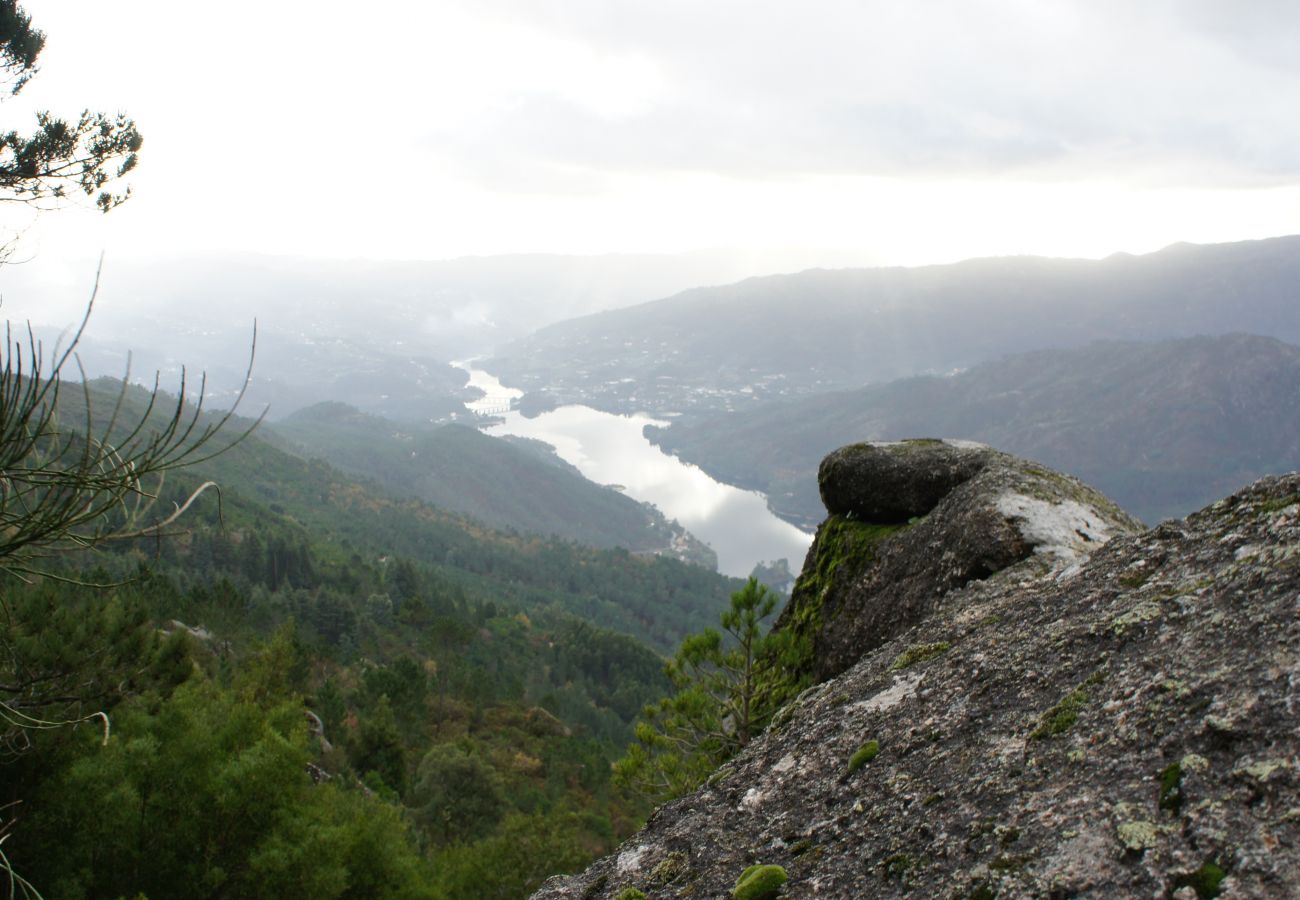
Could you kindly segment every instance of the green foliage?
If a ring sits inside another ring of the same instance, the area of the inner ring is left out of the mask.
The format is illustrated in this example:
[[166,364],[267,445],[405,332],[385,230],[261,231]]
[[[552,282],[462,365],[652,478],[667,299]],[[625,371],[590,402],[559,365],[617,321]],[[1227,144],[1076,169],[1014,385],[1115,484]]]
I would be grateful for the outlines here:
[[880,751],[880,746],[878,741],[873,739],[866,742],[853,753],[848,762],[847,770],[850,774],[856,771],[864,765],[870,762],[877,756]]
[[[114,116],[86,111],[73,123],[44,112],[37,114],[37,131],[27,136],[14,131],[0,134],[0,199],[16,200],[43,206],[63,199],[69,187],[95,199],[95,204],[105,212],[124,201],[130,192],[114,193],[104,187],[134,169],[143,141],[133,121],[120,113]],[[32,27],[30,18],[15,0],[0,2],[0,68],[11,80],[10,94],[17,94],[37,72],[37,60],[45,45],[45,34]]]
[[125,896],[140,891],[154,898],[220,894],[253,897],[419,896],[418,882],[427,875],[396,812],[355,792],[311,783],[304,768],[309,757],[302,708],[293,697],[278,697],[267,707],[255,704],[205,679],[195,678],[161,703],[146,697],[127,702],[117,713],[114,739],[106,744],[80,739],[61,753],[53,774],[39,785],[21,836],[26,870],[52,896],[81,897]]
[[719,617],[727,638],[713,628],[687,638],[665,669],[677,693],[645,707],[636,728],[636,740],[616,766],[616,780],[646,796],[659,801],[676,796],[701,784],[710,772],[758,735],[792,690],[783,673],[791,645],[786,633],[763,633],[762,622],[775,611],[777,595],[751,577],[743,589],[732,595],[730,607]]
[[639,889],[634,887],[628,887],[619,892],[615,900],[646,900],[647,895]]
[[500,777],[482,757],[456,745],[442,744],[432,747],[420,762],[411,804],[416,819],[434,839],[444,844],[456,839],[471,840],[481,838],[491,831],[504,813],[506,806]]
[[745,869],[737,881],[732,893],[735,900],[766,900],[776,895],[787,880],[786,870],[778,865],[754,865]]
[[35,73],[37,58],[43,49],[45,42],[44,33],[32,27],[30,16],[13,0],[4,0],[0,5],[0,68],[12,78],[10,93],[17,94]]
[[434,854],[432,861],[436,872],[435,889],[446,898],[514,898],[529,896],[550,875],[579,870],[592,856],[585,843],[587,827],[580,816],[572,815],[529,816],[516,814],[506,818],[493,836],[473,843],[450,846]]
[[202,383],[196,405],[187,401],[184,376],[172,407],[156,387],[152,392],[119,384],[116,390],[95,390],[83,384],[71,398],[62,391],[62,378],[93,309],[94,293],[80,326],[67,345],[50,360],[29,329],[26,339],[14,338],[8,327],[0,352],[0,470],[6,474],[0,496],[0,574],[22,577],[34,574],[33,561],[75,549],[93,548],[112,541],[161,536],[214,482],[197,483],[163,514],[154,514],[166,474],[219,455],[244,439],[257,423],[218,447],[218,437],[233,419],[233,409],[218,417],[204,416]]

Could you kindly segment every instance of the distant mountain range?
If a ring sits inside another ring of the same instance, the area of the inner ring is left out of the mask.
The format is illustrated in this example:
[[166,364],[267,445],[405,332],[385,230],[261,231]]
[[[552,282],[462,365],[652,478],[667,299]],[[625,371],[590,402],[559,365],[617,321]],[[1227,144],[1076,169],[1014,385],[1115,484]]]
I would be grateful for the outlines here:
[[300,411],[264,430],[264,438],[277,433],[290,441],[298,453],[324,459],[344,471],[372,479],[394,494],[418,498],[445,510],[467,515],[493,528],[559,538],[602,548],[620,547],[638,552],[659,552],[716,569],[716,554],[677,525],[669,522],[655,507],[639,502],[610,487],[595,484],[557,456],[549,446],[528,439],[491,437],[465,425],[422,426],[396,423],[364,413],[340,403],[324,403]]
[[766,492],[773,510],[797,524],[812,525],[824,517],[816,486],[816,465],[829,451],[850,442],[926,436],[970,438],[1059,468],[1099,487],[1128,511],[1149,523],[1185,514],[1262,475],[1300,470],[1300,348],[1271,338],[1239,334],[1148,343],[1110,342],[1010,356],[949,377],[918,377],[855,390],[777,402],[725,416],[697,416],[651,432],[652,439],[721,480]]
[[552,325],[510,345],[484,366],[513,386],[548,395],[551,402],[580,402],[613,411],[647,410],[655,413],[744,410],[770,400],[852,388],[920,374],[945,374],[1008,354],[1047,348],[1077,348],[1097,340],[1158,340],[1245,331],[1300,344],[1300,236],[1266,240],[1206,246],[1179,244],[1145,256],[1116,255],[1100,261],[1009,257],[918,268],[821,270],[751,279],[723,287],[693,289],[669,298]]

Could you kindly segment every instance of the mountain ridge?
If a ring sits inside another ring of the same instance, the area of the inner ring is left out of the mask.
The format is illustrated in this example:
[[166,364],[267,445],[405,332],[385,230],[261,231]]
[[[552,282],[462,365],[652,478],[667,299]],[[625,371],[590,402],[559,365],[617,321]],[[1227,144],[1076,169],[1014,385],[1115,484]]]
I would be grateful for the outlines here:
[[907,434],[959,434],[1034,459],[1092,483],[1147,522],[1184,515],[1251,479],[1300,467],[1300,348],[1271,338],[1239,334],[1155,342],[1098,342],[1081,348],[1037,351],[986,362],[948,377],[923,376],[847,391],[779,401],[723,416],[684,416],[670,427],[646,431],[653,442],[724,480],[766,493],[774,511],[801,525],[815,524],[823,516],[815,476],[818,461],[835,446],[857,440],[880,440]]
[[521,390],[547,393],[557,402],[580,402],[613,411],[712,412],[750,407],[766,400],[854,387],[921,374],[946,373],[1008,354],[1052,347],[1076,347],[1098,339],[1156,340],[1244,331],[1300,343],[1300,323],[1294,313],[1300,270],[1300,236],[1289,236],[1250,242],[1170,248],[1149,255],[1098,260],[1056,260],[1033,257],[988,258],[921,268],[814,270],[692,290],[665,299],[553,325],[499,351],[487,368]]

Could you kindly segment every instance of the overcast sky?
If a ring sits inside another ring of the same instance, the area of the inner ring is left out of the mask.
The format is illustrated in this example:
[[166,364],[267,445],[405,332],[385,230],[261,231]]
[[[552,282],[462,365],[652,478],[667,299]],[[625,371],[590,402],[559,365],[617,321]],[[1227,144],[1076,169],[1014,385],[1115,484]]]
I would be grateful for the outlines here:
[[317,256],[426,259],[513,252],[671,252],[716,246],[793,255],[808,263],[919,263],[1007,253],[1100,256],[1120,249],[1140,253],[1179,240],[1210,242],[1300,232],[1300,4],[1283,0],[1058,0],[798,0],[407,0],[187,3],[174,0],[23,0],[49,39],[38,78],[0,109],[3,127],[27,128],[32,109],[127,111],[147,138],[130,203],[111,214],[56,212],[30,227],[26,249],[49,257],[106,250],[120,257],[230,250]]

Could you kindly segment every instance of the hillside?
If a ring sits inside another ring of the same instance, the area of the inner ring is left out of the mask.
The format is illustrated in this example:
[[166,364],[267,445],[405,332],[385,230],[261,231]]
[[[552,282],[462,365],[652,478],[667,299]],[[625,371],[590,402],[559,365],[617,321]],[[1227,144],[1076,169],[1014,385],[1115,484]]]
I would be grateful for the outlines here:
[[709,549],[666,520],[654,507],[638,502],[613,489],[591,483],[544,444],[491,437],[465,425],[425,426],[394,423],[336,402],[312,406],[274,424],[272,430],[294,442],[301,454],[322,458],[345,470],[374,480],[394,494],[419,498],[445,510],[461,513],[495,528],[558,538],[602,548],[621,547],[634,551],[674,553],[674,539],[678,539],[678,553],[714,568],[717,562]]
[[816,489],[817,462],[833,447],[857,440],[882,440],[910,434],[950,434],[980,441],[1039,461],[1093,483],[1145,522],[1184,515],[1250,479],[1300,468],[1300,348],[1272,339],[1244,334],[1147,343],[1097,343],[1079,348],[1028,353],[985,363],[949,377],[919,377],[861,389],[774,403],[722,417],[689,418],[652,433],[654,441],[723,480],[765,492],[774,511],[800,524],[815,524],[824,514]]
[[[581,875],[548,880],[539,898],[613,898],[631,887],[651,898],[691,896],[757,898],[1169,896],[1183,898],[1290,896],[1298,879],[1295,674],[1300,644],[1294,609],[1300,585],[1300,474],[1265,479],[1185,519],[1133,534],[1071,480],[1004,456],[931,441],[846,448],[823,469],[827,506],[837,511],[822,527],[791,606],[816,598],[824,614],[787,620],[840,647],[859,644],[855,659],[779,713],[771,728],[694,792],[660,807],[643,830]],[[865,534],[901,510],[928,507],[911,527],[846,544],[855,524]],[[941,588],[899,605],[896,593],[910,579],[927,580]],[[999,560],[954,579],[949,563],[974,564],[991,550]],[[992,530],[961,527],[979,518]],[[946,532],[936,555],[932,535]]]
[[[205,479],[218,482],[162,533],[107,541],[94,553],[46,554],[4,589],[3,662],[0,802],[24,815],[7,821],[6,859],[47,897],[192,897],[195,883],[231,896],[447,898],[524,895],[553,871],[573,868],[611,847],[646,815],[645,803],[612,783],[610,764],[627,744],[637,712],[667,689],[662,653],[715,619],[737,582],[677,561],[503,532],[347,476],[320,460],[303,460],[252,434],[223,454],[143,485],[159,502],[131,527],[145,526],[178,508]],[[120,383],[101,381],[88,386],[95,424],[123,440],[122,428],[145,417],[146,392],[128,388],[111,427]],[[83,392],[71,385],[62,393],[61,429],[84,424]],[[149,415],[142,439],[169,419],[164,396]],[[114,531],[126,509],[111,509],[105,527]],[[248,422],[233,421],[223,436],[233,439]]]
[[1202,247],[1182,244],[1145,256],[1116,255],[1100,261],[1009,257],[918,268],[822,270],[752,279],[724,287],[695,289],[658,301],[560,323],[504,348],[486,367],[514,387],[616,411],[647,410],[656,413],[743,409],[773,399],[853,387],[926,373],[943,374],[1008,354],[1042,349],[1079,347],[1097,340],[1155,340],[1248,331],[1300,344],[1296,286],[1300,281],[1300,236]]

